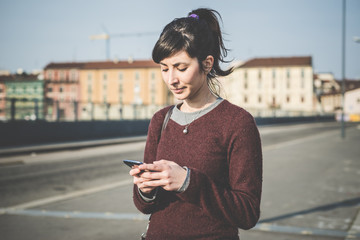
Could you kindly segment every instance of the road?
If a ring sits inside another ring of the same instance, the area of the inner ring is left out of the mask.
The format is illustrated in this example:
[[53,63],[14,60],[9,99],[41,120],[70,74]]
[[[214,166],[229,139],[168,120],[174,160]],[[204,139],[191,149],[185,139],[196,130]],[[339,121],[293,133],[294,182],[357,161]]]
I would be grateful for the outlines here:
[[[22,239],[137,239],[147,225],[147,216],[140,214],[132,204],[132,185],[128,167],[122,163],[122,159],[142,160],[143,151],[145,142],[127,143],[71,150],[0,157],[0,238],[5,240]],[[339,123],[314,123],[307,124],[272,126],[260,127],[264,159],[264,178],[261,219],[257,226],[249,231],[240,231],[241,239],[289,239],[360,239],[360,220],[359,216],[360,200],[360,127],[356,124],[348,124],[345,139],[341,139]]]

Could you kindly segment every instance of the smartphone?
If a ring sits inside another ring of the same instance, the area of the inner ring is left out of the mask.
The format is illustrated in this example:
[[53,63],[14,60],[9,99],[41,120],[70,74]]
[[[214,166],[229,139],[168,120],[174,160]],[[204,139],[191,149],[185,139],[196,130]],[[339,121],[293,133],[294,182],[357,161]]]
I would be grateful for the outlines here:
[[133,160],[123,160],[124,163],[130,167],[133,167],[135,165],[140,165],[144,163],[139,161]]

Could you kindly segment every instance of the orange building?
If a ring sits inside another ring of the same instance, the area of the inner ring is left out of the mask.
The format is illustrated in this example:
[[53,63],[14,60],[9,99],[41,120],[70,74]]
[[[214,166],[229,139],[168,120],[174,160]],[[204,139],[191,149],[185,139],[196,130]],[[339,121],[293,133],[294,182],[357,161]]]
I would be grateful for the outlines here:
[[[174,102],[173,98],[162,79],[159,65],[150,60],[142,61],[111,61],[95,62],[73,63],[53,63],[48,65],[45,69],[45,77],[54,79],[48,82],[52,93],[48,91],[45,95],[53,99],[60,99],[54,96],[54,88],[60,81],[51,74],[63,72],[62,75],[74,77],[74,85],[67,88],[63,87],[63,99],[67,103],[68,112],[66,109],[59,111],[64,114],[65,119],[74,119],[76,114],[77,119],[84,120],[108,120],[150,118],[159,109]],[[72,98],[77,103],[71,103],[71,98],[65,98],[65,96],[74,96],[75,91],[77,96]],[[54,120],[55,115],[51,114]]]

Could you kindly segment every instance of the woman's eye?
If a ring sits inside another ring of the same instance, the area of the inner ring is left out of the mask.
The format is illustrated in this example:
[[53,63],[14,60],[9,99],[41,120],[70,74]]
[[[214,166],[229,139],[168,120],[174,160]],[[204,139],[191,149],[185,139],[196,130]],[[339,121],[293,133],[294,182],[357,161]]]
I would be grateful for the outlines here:
[[162,69],[162,72],[167,72],[169,70],[167,69]]
[[179,69],[179,71],[183,72],[187,70],[187,68],[183,68]]

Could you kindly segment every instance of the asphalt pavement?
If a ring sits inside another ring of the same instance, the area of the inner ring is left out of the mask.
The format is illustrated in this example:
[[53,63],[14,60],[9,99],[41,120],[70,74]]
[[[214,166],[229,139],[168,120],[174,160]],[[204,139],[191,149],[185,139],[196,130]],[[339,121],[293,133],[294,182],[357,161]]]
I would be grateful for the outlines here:
[[[283,240],[319,240],[332,239],[341,240],[360,239],[360,125],[352,124],[347,127],[345,139],[341,138],[340,129],[330,128],[315,134],[311,134],[315,126],[304,125],[260,127],[263,142],[264,172],[261,219],[256,227],[248,231],[240,231],[241,240],[253,240],[257,239],[266,240],[274,239]],[[41,239],[45,235],[52,239],[136,239],[147,224],[147,216],[139,213],[132,204],[131,194],[132,190],[131,179],[125,175],[115,181],[96,187],[78,190],[56,196],[46,197],[0,209],[0,231],[6,240],[19,239]],[[65,149],[69,148],[80,149],[86,147],[85,142],[78,142],[78,146],[74,143],[66,143],[62,146],[58,145],[27,146],[22,148],[21,153],[29,153],[54,149]],[[13,157],[0,157],[0,166],[10,166],[19,164],[19,158]],[[20,148],[0,149],[5,156],[19,154]],[[115,144],[118,140],[125,144],[126,138],[109,140],[108,144]],[[135,142],[144,140],[145,136],[128,139]],[[92,146],[106,146],[105,142],[99,141],[98,145],[92,140]],[[79,238],[74,233],[81,233]]]

